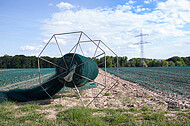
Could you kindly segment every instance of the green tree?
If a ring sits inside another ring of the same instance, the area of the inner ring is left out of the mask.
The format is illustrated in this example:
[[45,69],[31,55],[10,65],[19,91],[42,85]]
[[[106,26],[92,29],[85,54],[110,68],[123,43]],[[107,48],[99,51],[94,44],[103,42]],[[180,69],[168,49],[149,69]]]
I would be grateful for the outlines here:
[[168,61],[168,66],[175,66],[175,63],[172,61]]
[[178,66],[184,66],[184,64],[180,61],[176,61],[175,65]]
[[[173,61],[175,64],[175,66],[180,66],[178,65],[185,66],[186,66],[185,61],[184,63],[183,58],[177,56],[173,56],[175,57],[172,57],[166,60],[167,61]],[[177,63],[177,61],[178,61],[178,62]]]
[[162,60],[161,62],[161,66],[164,67],[168,67],[168,61]]

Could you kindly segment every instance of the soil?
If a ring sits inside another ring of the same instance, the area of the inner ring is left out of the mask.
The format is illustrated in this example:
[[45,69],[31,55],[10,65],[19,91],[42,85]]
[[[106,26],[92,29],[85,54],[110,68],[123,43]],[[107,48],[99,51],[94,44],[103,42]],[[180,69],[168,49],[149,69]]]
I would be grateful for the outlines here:
[[[169,109],[167,108],[179,108],[184,109],[189,108],[190,102],[186,99],[180,99],[173,97],[170,101],[170,96],[163,92],[159,91],[156,92],[148,89],[147,87],[144,87],[137,83],[133,83],[119,78],[111,74],[107,73],[104,72],[103,70],[99,69],[99,74],[95,80],[96,83],[98,83],[98,86],[94,88],[83,90],[80,91],[81,99],[78,95],[77,91],[73,88],[70,93],[58,94],[53,97],[53,99],[42,100],[38,101],[33,101],[25,103],[18,103],[21,104],[26,104],[35,103],[40,104],[44,107],[46,107],[54,105],[60,105],[64,106],[64,110],[75,106],[85,106],[93,108],[107,108],[116,109],[121,108],[125,109],[136,108],[140,109],[147,108],[154,110],[160,110],[165,111]],[[55,109],[51,109],[49,110],[41,110],[42,113],[50,113],[45,117],[48,119],[55,119],[58,111]],[[106,74],[106,78],[105,79],[105,74]]]

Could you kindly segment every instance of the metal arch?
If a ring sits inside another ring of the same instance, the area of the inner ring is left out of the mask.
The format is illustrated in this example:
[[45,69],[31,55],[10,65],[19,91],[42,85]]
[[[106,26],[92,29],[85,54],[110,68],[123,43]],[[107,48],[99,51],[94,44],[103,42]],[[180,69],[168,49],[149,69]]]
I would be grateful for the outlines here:
[[[82,48],[80,44],[80,43],[89,42],[93,43],[96,47],[94,54],[94,56],[92,58],[85,62],[77,65],[77,67],[78,67],[104,54],[105,60],[103,63],[105,64],[105,85],[103,84],[101,84],[89,79],[89,78],[83,76],[76,73],[75,74],[81,77],[98,84],[104,87],[98,94],[94,97],[93,98],[86,106],[88,107],[101,93],[105,90],[107,86],[106,83],[107,83],[106,78],[107,77],[106,72],[106,61],[107,63],[108,59],[106,59],[106,52],[102,49],[100,45],[101,43],[110,51],[117,57],[117,76],[118,74],[118,57],[116,53],[108,47],[105,43],[100,40],[93,40],[82,31],[76,31],[78,32],[73,32],[63,33],[55,34],[50,38],[48,42],[45,46],[40,53],[38,57],[38,61],[39,79],[40,85],[45,92],[47,93],[50,98],[54,100],[48,93],[41,85],[40,68],[40,59],[53,65],[62,69],[68,70],[68,66],[67,69],[63,68],[60,66],[45,59],[41,57],[40,57],[43,52],[46,48],[53,38],[55,38],[56,43],[58,47],[60,53],[63,58],[63,54],[62,51],[60,47],[57,39],[56,36],[69,34],[73,34],[80,33],[80,35],[78,39],[78,42],[73,47],[70,51],[69,54],[74,48],[74,54],[70,63],[70,66],[72,63],[77,50],[78,45],[79,46],[82,53],[84,55]],[[79,91],[76,85],[74,84],[76,90],[78,94],[83,105],[84,107],[85,105],[82,100],[82,96],[81,96]],[[81,39],[82,35],[87,36],[85,37],[89,39],[89,41],[81,41]],[[100,54],[96,56],[96,55],[98,48],[104,53],[102,53]],[[53,78],[56,78],[60,76],[65,73],[65,72],[61,74],[60,74]],[[111,87],[107,92],[117,84],[115,82],[115,84],[111,86]],[[67,65],[65,59],[63,59],[66,65]],[[118,75],[117,77],[117,83],[118,81]],[[98,44],[95,42],[98,41]]]
[[[101,45],[99,43],[102,43],[105,47],[109,49],[117,58],[117,77],[119,74],[118,66],[119,67],[118,63],[119,65],[118,60],[118,55],[110,48],[102,41],[100,40],[91,40],[95,42],[96,41],[100,42],[97,44],[99,45],[97,46]],[[80,41],[81,43],[90,42],[92,41]],[[108,61],[108,60],[107,59],[107,61]]]
[[[110,48],[102,41],[100,40],[91,40],[95,42],[96,41],[98,41],[98,45],[99,47],[101,42],[108,50],[110,50],[117,58],[117,82],[112,85],[107,91],[106,93],[110,91],[113,87],[119,84],[119,71],[118,67],[119,67],[118,59],[118,55]],[[105,57],[105,62],[104,62],[100,64],[98,64],[98,66],[104,63],[105,63],[105,67],[106,65],[106,62],[110,60],[106,60],[106,55]],[[90,41],[80,41],[81,43],[85,42],[83,43],[88,42],[92,42]],[[106,67],[105,68],[105,79],[106,81]],[[96,50],[97,50],[97,49],[96,48]],[[105,82],[105,83],[106,83],[107,82]]]

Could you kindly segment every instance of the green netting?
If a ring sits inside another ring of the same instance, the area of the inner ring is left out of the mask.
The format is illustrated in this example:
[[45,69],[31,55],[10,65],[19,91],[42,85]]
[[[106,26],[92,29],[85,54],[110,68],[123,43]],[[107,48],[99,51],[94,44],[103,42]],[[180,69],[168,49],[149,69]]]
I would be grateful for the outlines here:
[[60,59],[57,64],[59,67],[56,68],[56,74],[52,77],[46,82],[42,83],[41,86],[37,86],[33,88],[29,89],[14,89],[7,91],[1,91],[0,94],[0,102],[2,102],[6,100],[17,101],[22,102],[36,100],[40,100],[47,99],[59,92],[64,86],[74,88],[75,86],[79,87],[83,86],[91,80],[93,80],[97,77],[98,73],[98,68],[97,64],[93,61],[85,57],[78,54],[70,53],[65,55],[61,58]]
[[[63,68],[57,67],[56,69],[57,75],[58,75],[65,72],[66,73],[62,75],[64,76],[61,76],[58,78],[63,84],[64,82],[66,87],[74,87],[74,83],[77,87],[80,87],[84,85],[89,82],[89,80],[82,77],[80,77],[82,76],[86,77],[92,80],[93,80],[97,77],[98,73],[98,68],[97,64],[93,61],[85,57],[78,54],[68,53],[70,54],[66,54],[63,59],[62,57],[58,62],[58,65],[62,67]],[[73,80],[71,82],[67,82],[65,83],[64,77],[65,77],[73,70],[74,70],[76,74],[73,75]],[[74,54],[74,59],[73,57]],[[78,75],[82,75],[80,76]],[[77,66],[79,67],[76,67]],[[65,70],[66,69],[68,70]]]

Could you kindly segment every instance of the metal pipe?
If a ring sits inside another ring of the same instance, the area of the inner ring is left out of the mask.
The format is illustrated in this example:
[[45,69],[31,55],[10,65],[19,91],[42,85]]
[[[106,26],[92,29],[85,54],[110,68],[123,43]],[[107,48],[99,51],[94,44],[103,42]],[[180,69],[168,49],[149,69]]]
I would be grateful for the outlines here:
[[53,65],[62,69],[67,70],[67,69],[60,66],[49,61],[41,57],[38,58],[41,59]]
[[77,66],[78,67],[86,63],[91,61],[96,58],[104,54],[105,53],[103,53],[95,57],[93,57],[93,58],[88,60],[88,61],[82,63]]
[[74,82],[73,80],[73,83],[75,87],[75,89],[76,89],[81,101],[84,107],[85,107],[85,105],[82,99],[79,91],[77,87]]
[[69,66],[71,66],[72,63],[77,49],[78,45],[82,35],[82,31],[81,33],[78,40],[77,45],[75,49],[74,54],[71,61]]
[[54,35],[53,35],[45,46],[42,50],[38,56],[39,58],[40,56],[47,46],[50,42]]
[[82,33],[82,31],[76,31],[78,32],[73,32],[63,33],[53,34],[56,35],[60,35],[69,34]]
[[54,36],[56,43],[60,52],[64,62],[68,70],[68,67],[66,63],[65,58],[64,59],[63,54],[61,50],[57,40],[55,36]]

